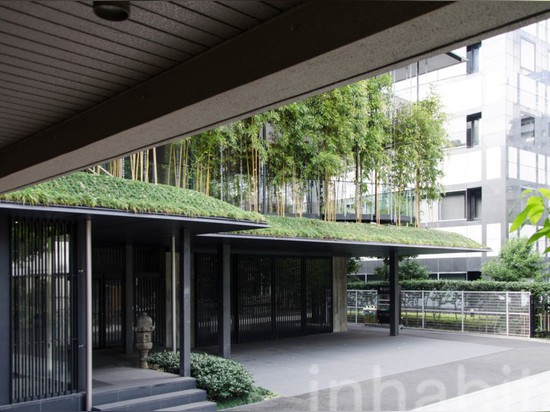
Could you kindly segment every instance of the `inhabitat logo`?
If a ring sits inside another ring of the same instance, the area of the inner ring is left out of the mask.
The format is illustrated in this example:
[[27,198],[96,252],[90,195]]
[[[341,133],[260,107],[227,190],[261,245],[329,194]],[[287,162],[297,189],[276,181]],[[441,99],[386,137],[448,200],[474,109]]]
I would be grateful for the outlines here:
[[[415,375],[403,374],[398,377],[383,376],[381,365],[372,366],[373,378],[365,381],[358,381],[351,379],[325,381],[321,384],[319,365],[314,365],[308,370],[312,378],[310,382],[310,410],[324,410],[371,411],[396,410],[403,411],[421,408],[431,405],[430,410],[437,410],[437,403],[460,397],[474,392],[483,391],[478,393],[486,397],[482,402],[491,409],[491,405],[500,405],[499,399],[491,399],[492,393],[484,390],[494,386],[506,383],[510,380],[511,368],[507,364],[500,369],[496,371],[491,385],[482,379],[472,378],[473,373],[467,375],[465,366],[459,365],[449,369],[449,374],[443,379],[431,378],[421,378],[422,372],[418,374],[419,378],[415,380]],[[521,378],[529,376],[529,371],[525,368],[521,372]]]

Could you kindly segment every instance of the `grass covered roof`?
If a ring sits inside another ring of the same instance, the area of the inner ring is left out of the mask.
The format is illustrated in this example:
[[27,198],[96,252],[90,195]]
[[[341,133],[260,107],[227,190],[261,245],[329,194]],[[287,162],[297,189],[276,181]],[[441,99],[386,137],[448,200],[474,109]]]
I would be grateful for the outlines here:
[[178,188],[160,184],[156,185],[148,183],[101,175],[94,175],[87,173],[79,172],[14,192],[0,195],[0,200],[35,206],[60,206],[102,208],[139,213],[146,213],[163,214],[190,217],[224,218],[237,220],[257,222],[265,222],[265,217],[259,213],[248,212],[224,202],[192,190]]
[[282,238],[296,238],[377,243],[483,249],[484,246],[460,234],[431,229],[383,225],[330,222],[314,219],[268,216],[246,211],[222,201],[191,190],[124,179],[80,172],[43,183],[11,193],[0,195],[0,201],[5,201],[34,206],[59,206],[101,208],[138,213],[151,213],[190,217],[223,218],[243,221],[266,222],[271,226],[267,228],[233,232],[238,234]]
[[406,227],[399,227],[391,225],[362,224],[338,222],[327,222],[315,219],[268,216],[267,223],[271,226],[267,228],[257,229],[235,232],[240,234],[284,238],[303,238],[329,240],[354,241],[359,242],[397,244],[420,246],[433,246],[480,249],[486,249],[484,246],[460,234],[433,229]]

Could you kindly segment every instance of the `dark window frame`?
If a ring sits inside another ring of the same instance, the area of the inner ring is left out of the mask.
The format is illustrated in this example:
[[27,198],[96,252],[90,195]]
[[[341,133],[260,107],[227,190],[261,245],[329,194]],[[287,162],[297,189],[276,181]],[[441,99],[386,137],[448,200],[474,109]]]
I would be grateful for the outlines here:
[[[520,134],[521,140],[527,142],[525,143],[533,144],[535,143],[536,127],[536,121],[534,116],[525,114],[521,117],[520,122]],[[523,130],[530,126],[531,124],[533,128],[529,127],[529,130]]]
[[467,63],[466,68],[467,74],[471,74],[479,72],[479,53],[481,46],[481,42],[470,45],[467,48]]
[[[467,220],[472,221],[477,219],[481,219],[482,215],[481,209],[482,205],[482,187],[473,188],[467,189],[466,194],[467,207],[466,208],[467,216]],[[479,213],[477,206],[479,201]]]
[[466,117],[466,146],[469,148],[474,147],[480,145],[480,122],[482,118],[482,114],[483,113],[480,112],[471,114]]

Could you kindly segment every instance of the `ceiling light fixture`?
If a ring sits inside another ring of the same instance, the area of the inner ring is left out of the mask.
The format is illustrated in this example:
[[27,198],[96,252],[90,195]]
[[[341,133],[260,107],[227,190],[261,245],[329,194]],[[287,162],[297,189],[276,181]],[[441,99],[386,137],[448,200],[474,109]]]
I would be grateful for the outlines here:
[[123,21],[129,18],[130,12],[130,1],[93,1],[93,9],[95,14],[99,17],[106,20],[111,21]]

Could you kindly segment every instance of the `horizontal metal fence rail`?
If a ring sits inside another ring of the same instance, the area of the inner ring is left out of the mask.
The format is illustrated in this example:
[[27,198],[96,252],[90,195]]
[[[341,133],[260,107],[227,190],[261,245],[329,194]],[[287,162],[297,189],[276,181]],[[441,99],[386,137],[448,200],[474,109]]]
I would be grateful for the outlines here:
[[[531,336],[531,319],[530,292],[451,291],[401,291],[401,325],[409,327],[511,336]],[[364,323],[369,310],[363,310],[369,306],[377,306],[377,292],[373,290],[364,291],[350,290],[348,294],[348,323]]]

